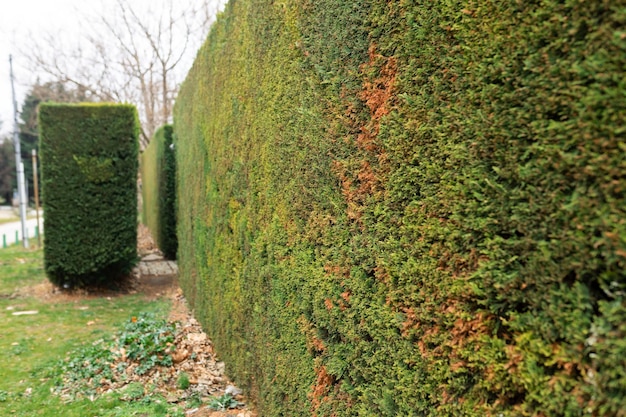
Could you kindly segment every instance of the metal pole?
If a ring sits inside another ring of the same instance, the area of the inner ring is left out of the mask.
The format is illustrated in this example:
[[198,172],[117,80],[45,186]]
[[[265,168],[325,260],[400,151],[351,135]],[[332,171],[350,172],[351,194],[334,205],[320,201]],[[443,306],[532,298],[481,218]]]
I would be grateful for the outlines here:
[[37,158],[37,153],[36,149],[32,149],[32,154],[33,176],[34,188],[35,208],[36,212],[37,226],[36,230],[37,230],[38,247],[41,247],[40,221],[39,214],[39,202],[38,181]]
[[10,76],[12,92],[12,96],[14,109],[14,129],[13,133],[14,141],[15,154],[17,174],[18,190],[20,202],[20,214],[22,230],[23,246],[25,248],[29,248],[26,224],[26,206],[27,202],[25,190],[25,185],[23,165],[21,161],[21,148],[19,138],[17,116],[17,103],[15,94],[13,70],[12,59],[12,55],[9,56],[10,70]]

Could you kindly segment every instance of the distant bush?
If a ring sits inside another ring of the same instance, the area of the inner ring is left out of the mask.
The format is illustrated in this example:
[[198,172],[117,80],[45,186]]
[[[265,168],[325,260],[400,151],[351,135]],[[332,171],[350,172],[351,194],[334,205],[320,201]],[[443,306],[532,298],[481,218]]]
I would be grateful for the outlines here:
[[175,108],[181,285],[239,385],[248,387],[264,416],[625,416],[626,404],[626,87],[626,12],[624,1],[473,1],[301,0],[285,1],[232,0],[213,28],[181,89]]
[[176,164],[173,140],[173,129],[171,125],[166,125],[158,130],[148,146],[144,151],[141,158],[142,189],[143,205],[143,221],[149,228],[158,246],[165,256],[170,259],[175,259],[177,248],[175,203],[176,199]]
[[58,286],[88,286],[115,280],[130,272],[136,262],[137,218],[138,124],[136,109],[130,105],[100,104],[63,105],[59,104],[41,104],[39,119],[41,139],[40,145],[44,218],[46,229],[44,237],[44,257],[46,273],[51,281]]

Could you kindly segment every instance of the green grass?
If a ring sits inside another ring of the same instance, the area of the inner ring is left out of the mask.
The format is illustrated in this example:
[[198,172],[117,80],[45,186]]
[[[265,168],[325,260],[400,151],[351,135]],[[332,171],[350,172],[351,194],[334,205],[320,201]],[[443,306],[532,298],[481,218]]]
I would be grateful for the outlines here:
[[26,250],[16,245],[0,250],[0,299],[3,303],[5,298],[21,287],[33,285],[39,282],[45,282],[45,277],[43,267],[43,255],[41,250]]
[[[152,301],[148,303],[141,294],[104,297],[87,297],[50,302],[30,296],[12,297],[20,287],[31,287],[45,282],[41,250],[26,250],[20,247],[12,247],[0,251],[0,335],[0,391],[0,416],[70,416],[82,417],[143,416],[180,416],[182,412],[169,405],[163,398],[131,395],[124,392],[114,393],[92,401],[87,398],[65,404],[58,396],[50,394],[62,372],[60,363],[68,354],[99,339],[108,337],[119,329],[131,317],[146,313],[163,318],[167,316],[170,306],[167,300]],[[15,311],[37,310],[39,314],[14,316]]]

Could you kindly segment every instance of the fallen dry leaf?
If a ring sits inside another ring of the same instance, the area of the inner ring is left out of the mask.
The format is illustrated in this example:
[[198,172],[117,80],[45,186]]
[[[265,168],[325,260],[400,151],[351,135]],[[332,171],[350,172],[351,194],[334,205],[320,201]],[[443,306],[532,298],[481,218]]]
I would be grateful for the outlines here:
[[12,313],[13,316],[30,315],[35,315],[39,313],[39,311],[35,310],[31,310],[29,311],[21,311]]

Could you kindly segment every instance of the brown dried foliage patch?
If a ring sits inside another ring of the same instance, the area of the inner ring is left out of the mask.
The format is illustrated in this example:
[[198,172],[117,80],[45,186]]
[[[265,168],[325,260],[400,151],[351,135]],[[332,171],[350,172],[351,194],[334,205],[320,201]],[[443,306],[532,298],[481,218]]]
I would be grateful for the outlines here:
[[[368,80],[363,83],[363,91],[359,94],[359,98],[364,101],[370,111],[373,120],[380,121],[381,118],[389,113],[389,105],[394,95],[397,73],[397,61],[395,57],[385,57],[376,52],[376,44],[371,44],[369,50],[369,59],[368,63],[364,64],[361,69],[365,72],[371,68],[380,68],[378,77],[373,80]],[[376,129],[375,134],[379,133]]]
[[478,312],[473,319],[469,320],[462,318],[457,318],[454,323],[452,329],[450,329],[451,338],[449,345],[456,348],[462,348],[469,342],[475,340],[482,335],[490,334],[491,324],[494,318],[493,314],[482,312]]
[[377,170],[384,171],[384,166],[387,159],[384,149],[375,141],[380,130],[381,119],[388,114],[394,102],[397,73],[397,61],[395,57],[386,57],[376,52],[376,44],[371,44],[369,50],[369,61],[361,66],[361,71],[366,74],[371,71],[378,71],[378,76],[372,79],[366,79],[363,83],[363,89],[358,95],[370,111],[370,119],[367,124],[361,127],[360,132],[357,136],[357,144],[358,148],[375,157],[379,169],[374,169],[366,158],[362,163],[357,175],[360,185],[358,194],[372,194],[381,189],[379,175],[375,175]]
[[327,276],[339,277],[344,278],[348,278],[350,274],[350,269],[346,266],[330,264],[326,264],[323,268]]
[[299,325],[301,330],[306,338],[306,344],[308,351],[315,355],[322,353],[327,349],[323,341],[318,337],[315,329],[312,323],[303,316],[301,316],[297,321]]
[[365,122],[359,121],[354,115],[354,108],[352,104],[347,104],[345,113],[346,121],[352,132],[356,132],[356,147],[362,154],[361,161],[350,166],[335,160],[333,168],[340,181],[342,193],[348,204],[348,217],[360,223],[366,199],[370,195],[382,194],[383,188],[381,179],[386,169],[388,158],[383,148],[377,142],[381,121],[383,117],[389,114],[395,100],[395,89],[397,74],[397,60],[393,57],[386,57],[376,52],[376,45],[372,44],[369,49],[369,61],[361,65],[360,69],[365,78],[362,84],[362,90],[357,93],[357,97],[362,101],[369,110],[369,119]]
[[329,399],[329,393],[335,381],[333,376],[328,373],[326,367],[322,365],[316,367],[316,379],[315,383],[312,387],[309,397],[311,401],[312,409],[312,415],[317,417],[320,406]]

